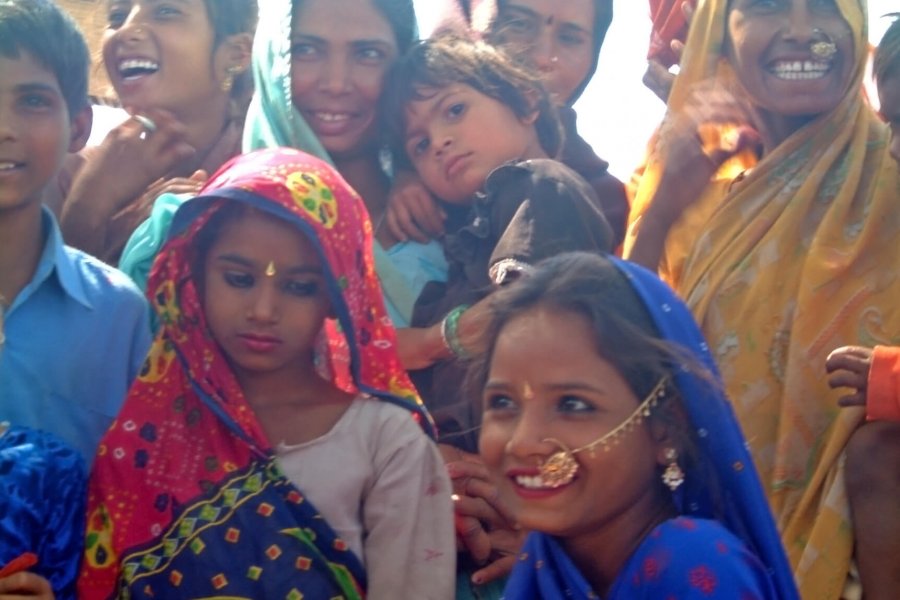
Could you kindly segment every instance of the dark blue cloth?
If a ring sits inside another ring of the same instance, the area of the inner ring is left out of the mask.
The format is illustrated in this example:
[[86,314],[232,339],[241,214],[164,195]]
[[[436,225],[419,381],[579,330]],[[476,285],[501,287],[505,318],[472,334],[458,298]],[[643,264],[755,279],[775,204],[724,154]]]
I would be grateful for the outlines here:
[[75,584],[82,554],[86,491],[86,470],[80,454],[50,433],[24,428],[13,428],[0,435],[0,568],[27,551],[38,555],[38,564],[29,570],[48,579],[58,599],[75,598]]
[[[689,532],[676,526],[682,519],[665,522],[644,540],[611,587],[608,599],[643,598],[667,598],[669,593],[676,598],[744,598],[729,591],[751,581],[756,587],[748,587],[748,598],[794,600],[799,598],[788,561],[756,471],[739,426],[721,385],[715,386],[684,368],[673,379],[697,439],[699,455],[686,474],[685,481],[675,498],[678,511],[700,527],[703,540],[688,542]],[[558,598],[575,599],[598,598],[556,540],[544,533],[530,533],[520,561],[516,564],[505,592],[506,599]],[[718,379],[718,372],[707,346],[688,309],[656,275],[636,265],[610,257],[643,302],[662,338],[690,352],[696,360]],[[692,595],[681,592],[684,579],[694,565],[716,566],[718,595]],[[678,558],[652,586],[647,580],[637,587],[632,587],[634,575],[640,573],[644,559],[667,547]],[[717,541],[723,540],[728,552],[721,553]]]

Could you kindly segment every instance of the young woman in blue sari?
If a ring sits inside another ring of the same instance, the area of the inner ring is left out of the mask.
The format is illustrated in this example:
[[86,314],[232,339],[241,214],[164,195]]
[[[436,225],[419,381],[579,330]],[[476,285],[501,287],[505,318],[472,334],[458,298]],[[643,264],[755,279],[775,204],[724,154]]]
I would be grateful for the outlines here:
[[686,308],[653,274],[631,264],[591,254],[575,253],[553,257],[494,297],[488,352],[474,370],[475,381],[483,391],[484,414],[479,449],[496,485],[498,496],[523,528],[531,531],[514,567],[505,592],[506,599],[541,598],[665,598],[792,599],[798,597],[781,543],[755,470],[705,344]]

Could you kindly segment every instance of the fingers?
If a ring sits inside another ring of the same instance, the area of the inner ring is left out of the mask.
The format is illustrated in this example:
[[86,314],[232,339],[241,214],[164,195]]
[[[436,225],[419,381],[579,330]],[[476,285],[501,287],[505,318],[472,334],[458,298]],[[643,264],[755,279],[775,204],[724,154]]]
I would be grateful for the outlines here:
[[831,389],[845,387],[855,388],[858,390],[864,390],[867,386],[867,372],[863,373],[843,369],[835,371],[829,378],[828,382]]
[[410,197],[409,202],[409,206],[414,222],[419,225],[421,229],[433,239],[441,236],[444,232],[444,223],[446,215],[428,191],[420,184],[415,187],[406,191]]
[[866,395],[864,391],[859,391],[855,393],[843,396],[838,401],[838,405],[842,407],[865,406],[866,404]]
[[26,571],[22,571],[6,577],[0,578],[0,594],[12,594],[34,596],[39,596],[49,598],[53,597],[52,589],[48,581],[44,578],[34,573]]
[[457,535],[463,546],[477,563],[482,564],[490,558],[491,550],[491,542],[487,533],[481,523],[477,518],[456,514],[455,521]]
[[683,0],[681,7],[682,12],[688,25],[692,22],[695,10],[692,0]]
[[868,372],[871,363],[872,349],[858,346],[845,346],[833,350],[826,359],[825,365],[827,373],[842,369],[850,370],[856,372]]
[[404,204],[391,202],[386,210],[385,219],[385,224],[391,234],[399,240],[404,241],[411,239],[421,243],[427,243],[428,239],[427,234],[417,227],[408,209]]
[[473,584],[482,585],[500,579],[507,577],[511,572],[517,560],[517,555],[513,554],[504,556],[492,562],[485,567],[475,572],[472,576]]
[[676,76],[668,71],[664,65],[658,60],[652,59],[648,62],[647,70],[644,75],[643,80],[644,85],[649,89],[664,102],[667,102]]

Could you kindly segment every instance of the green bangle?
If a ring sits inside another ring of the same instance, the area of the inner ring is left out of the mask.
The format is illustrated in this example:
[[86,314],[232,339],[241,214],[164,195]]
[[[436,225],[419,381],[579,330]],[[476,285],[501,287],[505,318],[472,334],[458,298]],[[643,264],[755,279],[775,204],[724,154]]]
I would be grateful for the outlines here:
[[440,331],[442,340],[446,348],[457,358],[462,359],[466,359],[472,357],[462,344],[459,338],[458,329],[461,316],[469,307],[469,305],[463,304],[454,308],[442,319]]

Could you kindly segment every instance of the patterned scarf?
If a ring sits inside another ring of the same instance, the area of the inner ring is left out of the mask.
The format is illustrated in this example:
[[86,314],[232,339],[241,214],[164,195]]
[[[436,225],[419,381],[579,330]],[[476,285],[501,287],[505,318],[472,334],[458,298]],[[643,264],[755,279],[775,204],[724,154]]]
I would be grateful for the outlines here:
[[101,443],[89,486],[86,554],[78,590],[82,598],[106,598],[117,591],[135,597],[201,597],[221,596],[272,597],[361,597],[366,582],[362,565],[297,489],[279,471],[271,447],[226,360],[209,333],[192,269],[196,238],[215,212],[228,202],[242,202],[292,223],[310,240],[320,256],[335,318],[326,320],[320,346],[334,385],[347,392],[367,393],[409,409],[429,434],[433,426],[396,354],[394,331],[385,312],[372,258],[372,228],[363,202],[329,165],[309,155],[290,149],[261,150],[235,159],[212,177],[199,196],[178,209],[168,241],[153,267],[147,289],[162,325],[138,381],[133,385],[121,413]]
[[[838,107],[796,131],[736,182],[722,172],[669,232],[659,272],[688,304],[710,344],[761,475],[803,597],[830,600],[839,599],[849,570],[854,537],[845,490],[842,454],[849,438],[862,419],[862,410],[837,408],[840,391],[830,390],[824,375],[825,358],[833,348],[850,344],[898,344],[900,332],[900,256],[895,247],[900,230],[900,179],[888,153],[888,132],[865,101],[861,87],[868,51],[865,3],[861,0],[837,0],[838,8],[852,31],[855,59],[852,83]],[[669,113],[681,110],[695,85],[714,76],[726,82],[736,76],[724,56],[728,0],[708,0],[699,6],[692,23],[679,76],[669,101]],[[643,213],[656,192],[664,165],[661,157],[652,157],[633,206],[632,222]]]

